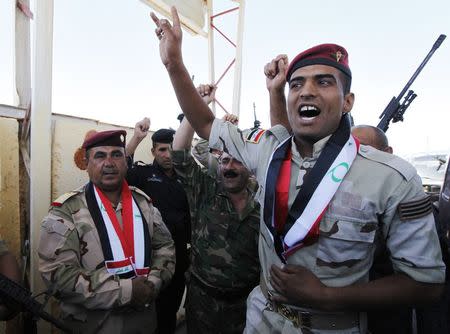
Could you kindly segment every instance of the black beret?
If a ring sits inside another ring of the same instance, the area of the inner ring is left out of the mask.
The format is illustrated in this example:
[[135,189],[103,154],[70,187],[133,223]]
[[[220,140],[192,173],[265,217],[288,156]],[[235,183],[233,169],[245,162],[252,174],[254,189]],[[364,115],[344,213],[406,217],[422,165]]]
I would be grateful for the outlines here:
[[175,133],[175,131],[171,129],[159,129],[153,134],[151,138],[153,142],[160,143],[172,143],[173,141],[173,137]]

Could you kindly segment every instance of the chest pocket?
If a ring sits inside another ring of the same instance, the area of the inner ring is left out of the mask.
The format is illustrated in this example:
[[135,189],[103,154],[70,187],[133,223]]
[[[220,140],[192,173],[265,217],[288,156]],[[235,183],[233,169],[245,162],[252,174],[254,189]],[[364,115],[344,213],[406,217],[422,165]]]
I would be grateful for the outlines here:
[[251,262],[258,259],[258,247],[259,225],[259,216],[254,217],[254,215],[241,222],[235,220],[232,227],[228,229],[228,235],[227,237],[232,247],[236,252],[236,256],[244,256]]
[[377,229],[377,222],[371,222],[351,221],[347,218],[325,216],[320,225],[316,264],[321,276],[331,276],[336,275],[340,272],[354,272],[368,269],[372,260],[374,248],[374,241]]
[[213,206],[204,210],[202,214],[202,228],[207,236],[207,240],[209,244],[224,244],[229,232],[230,226],[233,219],[228,212],[223,209],[219,206],[213,205]]

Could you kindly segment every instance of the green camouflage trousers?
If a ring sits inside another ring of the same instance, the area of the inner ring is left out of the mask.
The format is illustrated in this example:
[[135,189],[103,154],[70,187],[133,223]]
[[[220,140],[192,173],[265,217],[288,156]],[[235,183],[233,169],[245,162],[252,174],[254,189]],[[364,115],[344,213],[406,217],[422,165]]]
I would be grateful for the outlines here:
[[201,286],[191,279],[188,286],[186,302],[186,310],[187,332],[190,334],[241,334],[245,328],[246,310],[246,300],[247,296],[243,296],[239,298],[230,300],[225,298],[220,298],[213,296],[209,293]]

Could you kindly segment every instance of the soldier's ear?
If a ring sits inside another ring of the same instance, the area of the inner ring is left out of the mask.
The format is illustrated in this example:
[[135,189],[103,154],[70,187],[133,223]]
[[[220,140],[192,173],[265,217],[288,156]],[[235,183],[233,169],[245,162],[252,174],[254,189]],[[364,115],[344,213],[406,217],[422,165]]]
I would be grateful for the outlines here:
[[347,93],[344,97],[343,112],[343,113],[347,113],[351,111],[352,110],[355,98],[354,94],[350,92],[351,93]]
[[383,149],[383,151],[389,153],[389,154],[393,154],[393,148],[391,146],[387,146],[387,147]]
[[76,166],[81,170],[85,170],[87,167],[88,159],[87,157],[89,154],[90,153],[85,151],[87,150],[80,148],[79,148],[75,151],[74,156],[74,161]]

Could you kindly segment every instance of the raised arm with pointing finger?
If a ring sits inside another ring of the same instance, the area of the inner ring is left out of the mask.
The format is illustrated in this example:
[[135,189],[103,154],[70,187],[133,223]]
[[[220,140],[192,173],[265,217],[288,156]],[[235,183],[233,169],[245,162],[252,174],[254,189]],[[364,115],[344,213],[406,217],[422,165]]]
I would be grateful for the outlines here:
[[198,94],[190,76],[183,62],[181,49],[182,41],[182,34],[179,17],[176,9],[172,6],[171,10],[173,22],[173,26],[165,19],[160,19],[152,12],[151,17],[155,23],[157,28],[155,30],[156,34],[160,41],[160,53],[161,59],[167,70],[181,108],[194,129],[200,137],[208,139],[214,119],[214,114],[204,102],[199,94]]

